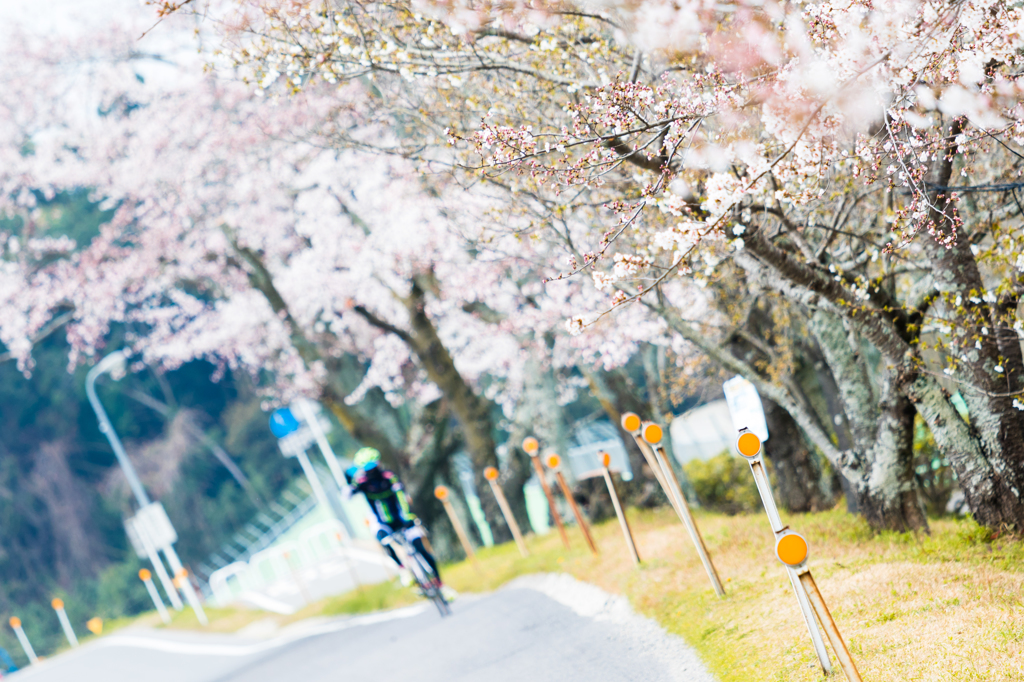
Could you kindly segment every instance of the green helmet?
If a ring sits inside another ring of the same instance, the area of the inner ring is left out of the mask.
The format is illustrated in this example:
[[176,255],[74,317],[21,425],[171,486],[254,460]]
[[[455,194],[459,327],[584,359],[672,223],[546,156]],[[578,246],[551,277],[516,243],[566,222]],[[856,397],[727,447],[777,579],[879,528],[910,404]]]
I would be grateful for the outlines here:
[[379,451],[370,447],[363,447],[354,454],[354,464],[357,466],[362,467],[370,463],[377,462],[379,461],[381,456]]

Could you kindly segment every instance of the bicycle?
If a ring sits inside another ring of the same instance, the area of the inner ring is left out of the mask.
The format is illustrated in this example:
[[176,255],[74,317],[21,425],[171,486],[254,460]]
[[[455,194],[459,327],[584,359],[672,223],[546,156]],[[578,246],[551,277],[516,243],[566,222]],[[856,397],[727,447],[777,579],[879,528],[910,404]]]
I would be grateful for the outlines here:
[[431,568],[427,561],[406,537],[402,530],[393,532],[381,541],[382,543],[397,546],[406,558],[405,564],[412,574],[420,590],[421,594],[433,602],[442,617],[452,614],[451,609],[441,590],[441,581]]

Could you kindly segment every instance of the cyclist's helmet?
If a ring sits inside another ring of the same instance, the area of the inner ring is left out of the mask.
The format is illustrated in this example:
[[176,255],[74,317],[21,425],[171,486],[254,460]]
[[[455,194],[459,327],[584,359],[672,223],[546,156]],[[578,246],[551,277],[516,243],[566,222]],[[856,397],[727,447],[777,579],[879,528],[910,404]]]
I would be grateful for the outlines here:
[[354,463],[357,467],[364,468],[369,468],[369,465],[378,463],[381,456],[379,451],[370,447],[363,447],[354,454]]

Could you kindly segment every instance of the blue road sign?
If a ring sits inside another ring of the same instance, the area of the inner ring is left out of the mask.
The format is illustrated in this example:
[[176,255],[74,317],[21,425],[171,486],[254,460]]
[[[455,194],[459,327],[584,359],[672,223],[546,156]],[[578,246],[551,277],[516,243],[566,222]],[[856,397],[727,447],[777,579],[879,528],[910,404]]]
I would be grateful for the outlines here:
[[273,434],[278,438],[282,438],[296,431],[299,427],[299,422],[288,408],[282,408],[273,412],[270,418],[270,428]]

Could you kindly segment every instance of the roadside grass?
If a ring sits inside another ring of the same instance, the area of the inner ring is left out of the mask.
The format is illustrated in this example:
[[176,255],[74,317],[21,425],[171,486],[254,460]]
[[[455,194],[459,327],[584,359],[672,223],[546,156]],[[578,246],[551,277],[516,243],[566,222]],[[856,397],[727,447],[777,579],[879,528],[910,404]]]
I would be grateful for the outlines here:
[[[996,537],[970,520],[931,520],[931,535],[873,533],[862,520],[838,510],[814,514],[784,516],[784,521],[807,538],[810,545],[810,567],[864,679],[873,682],[939,681],[946,682],[1024,681],[1024,542],[1012,537]],[[728,516],[697,511],[696,518],[728,595],[716,598],[684,528],[669,509],[628,512],[643,565],[634,569],[614,518],[593,528],[601,556],[592,557],[577,529],[569,527],[572,549],[564,550],[557,533],[526,538],[531,555],[522,559],[513,543],[478,551],[478,567],[467,561],[442,568],[447,583],[464,592],[490,591],[518,575],[537,572],[565,572],[610,592],[625,595],[637,611],[652,618],[693,646],[720,682],[796,682],[821,680],[821,674],[786,573],[775,557],[771,532],[763,514]],[[833,655],[834,679],[845,679]]]
[[132,621],[139,625],[177,630],[194,630],[223,633],[237,632],[253,624],[260,623],[271,629],[281,628],[296,622],[313,618],[323,618],[348,614],[358,614],[397,608],[415,603],[421,599],[413,589],[405,587],[396,579],[374,585],[369,585],[341,594],[318,600],[289,615],[274,614],[266,611],[241,607],[220,608],[207,606],[204,610],[209,620],[208,626],[202,626],[193,611],[187,607],[179,612],[172,612],[171,622],[164,626],[155,612],[148,612]]

